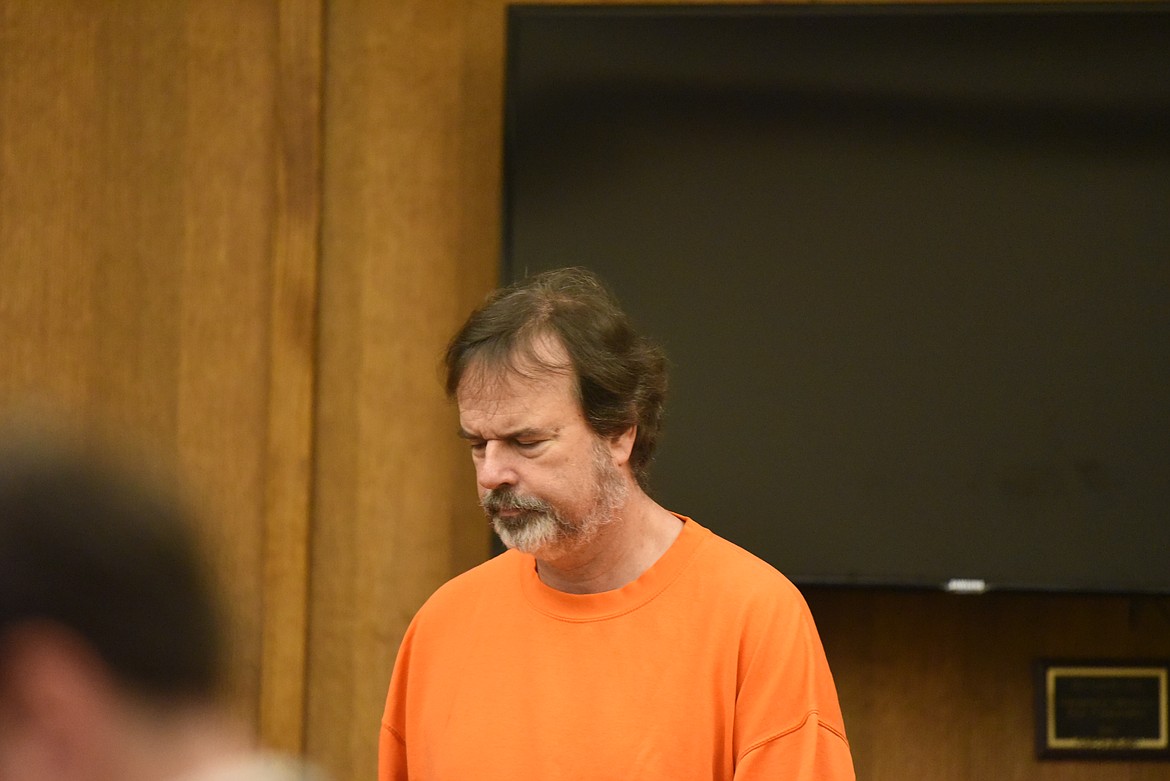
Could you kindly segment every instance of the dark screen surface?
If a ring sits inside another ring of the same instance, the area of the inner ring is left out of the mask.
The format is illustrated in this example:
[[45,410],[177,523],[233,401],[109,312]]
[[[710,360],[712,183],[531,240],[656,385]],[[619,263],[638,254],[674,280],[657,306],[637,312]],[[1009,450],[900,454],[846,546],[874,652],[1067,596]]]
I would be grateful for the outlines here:
[[663,344],[672,361],[672,388],[663,440],[652,473],[654,497],[768,560],[797,583],[939,587],[956,578],[981,580],[988,588],[1170,593],[1170,4],[1021,6],[512,7],[509,12],[505,126],[504,281],[558,266],[583,265],[600,272],[642,330]]

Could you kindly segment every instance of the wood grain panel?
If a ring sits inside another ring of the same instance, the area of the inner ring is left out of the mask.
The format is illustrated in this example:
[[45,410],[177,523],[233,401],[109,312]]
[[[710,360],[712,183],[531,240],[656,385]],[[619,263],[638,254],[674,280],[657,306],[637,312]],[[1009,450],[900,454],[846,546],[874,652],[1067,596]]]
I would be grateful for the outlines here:
[[274,17],[271,9],[259,4],[206,3],[191,3],[184,17],[184,108],[187,117],[182,145],[182,260],[183,300],[179,315],[183,336],[182,371],[177,385],[178,449],[185,474],[207,482],[207,516],[229,602],[236,612],[232,668],[236,703],[254,725],[257,720],[261,657],[261,628],[264,617],[263,572],[265,465],[272,269],[274,132]]
[[264,607],[259,722],[260,736],[268,746],[296,754],[303,752],[308,612],[308,588],[317,307],[317,269],[319,254],[321,162],[322,9],[320,0],[299,0],[280,4],[278,13],[276,196],[271,302],[264,568]]
[[[312,365],[287,358],[293,342],[311,356],[312,335],[282,328],[313,300],[313,283],[291,270],[308,267],[317,243],[299,227],[315,202],[301,191],[278,199],[287,217],[276,218],[276,122],[277,46],[276,3],[217,0],[176,4],[135,1],[89,3],[0,1],[0,366],[0,405],[36,406],[45,414],[110,429],[178,463],[200,505],[232,611],[231,703],[241,716],[255,723],[259,707],[266,584],[287,590],[263,565],[278,514],[287,515],[281,487],[265,506],[266,487],[299,480],[302,495],[308,491],[307,473],[279,465],[269,471],[270,442],[291,441],[286,454],[294,465],[307,461],[307,445],[296,453],[294,428],[307,425],[288,389],[302,387]],[[281,268],[273,270],[277,224],[281,225]],[[269,395],[277,397],[279,425],[270,418]],[[315,163],[297,158],[284,174]],[[295,282],[273,289],[274,274]]]
[[0,265],[0,365],[1,399],[5,406],[58,403],[74,409],[84,407],[92,384],[93,363],[87,358],[97,347],[92,328],[98,313],[98,301],[93,291],[98,281],[94,244],[100,221],[95,208],[104,199],[94,161],[101,150],[101,98],[94,86],[98,43],[95,23],[83,13],[68,13],[68,9],[22,6],[0,4]]
[[1043,657],[1098,658],[1165,658],[1170,650],[1170,603],[1165,598],[1039,594],[996,594],[957,596],[940,593],[806,588],[837,683],[859,777],[884,781],[912,778],[985,779],[1099,779],[1103,781],[1149,781],[1166,776],[1165,763],[1039,761],[1034,758],[1032,662]]
[[311,577],[308,724],[308,751],[338,778],[371,778],[375,768],[378,725],[394,655],[407,622],[424,599],[456,571],[487,556],[487,533],[476,511],[466,458],[454,435],[456,418],[443,396],[437,365],[444,345],[471,299],[486,291],[493,273],[494,248],[488,243],[465,256],[464,212],[477,199],[464,175],[465,91],[463,64],[468,31],[463,3],[420,0],[391,3],[357,2],[327,7],[324,192],[313,566]]

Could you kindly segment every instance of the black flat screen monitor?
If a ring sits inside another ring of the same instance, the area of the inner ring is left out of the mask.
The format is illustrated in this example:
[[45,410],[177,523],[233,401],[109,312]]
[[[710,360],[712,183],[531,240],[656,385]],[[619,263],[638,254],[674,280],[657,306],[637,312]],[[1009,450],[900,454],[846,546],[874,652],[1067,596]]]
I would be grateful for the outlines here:
[[594,269],[608,282],[640,328],[664,345],[674,369],[666,425],[652,475],[654,497],[765,558],[799,584],[1170,594],[1170,5],[1158,2],[1089,5],[511,6],[508,12],[502,275],[505,282],[553,267],[579,265]]

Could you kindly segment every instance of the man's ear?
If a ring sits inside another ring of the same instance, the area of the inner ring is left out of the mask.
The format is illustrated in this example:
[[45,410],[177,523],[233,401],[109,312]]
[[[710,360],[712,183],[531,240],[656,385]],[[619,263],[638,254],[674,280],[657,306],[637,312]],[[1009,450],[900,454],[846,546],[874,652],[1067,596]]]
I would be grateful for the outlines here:
[[620,467],[626,466],[629,462],[637,432],[637,425],[630,427],[610,440],[610,448],[612,456],[616,465]]

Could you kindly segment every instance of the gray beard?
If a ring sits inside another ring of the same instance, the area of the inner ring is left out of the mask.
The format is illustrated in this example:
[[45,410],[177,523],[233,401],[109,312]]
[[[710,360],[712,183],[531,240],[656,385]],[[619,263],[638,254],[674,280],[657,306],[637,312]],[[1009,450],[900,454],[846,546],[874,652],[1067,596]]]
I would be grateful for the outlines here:
[[[501,487],[488,492],[483,498],[482,503],[495,531],[506,547],[541,558],[549,558],[582,545],[594,539],[603,527],[615,520],[617,512],[628,496],[628,487],[619,470],[610,463],[608,451],[599,441],[594,448],[594,473],[596,485],[593,507],[581,518],[570,518],[555,506],[536,497],[517,494],[509,487]],[[517,514],[506,517],[499,515],[502,510],[518,510]]]

